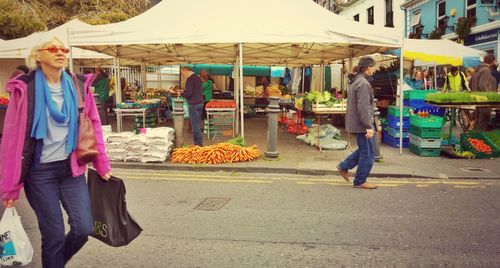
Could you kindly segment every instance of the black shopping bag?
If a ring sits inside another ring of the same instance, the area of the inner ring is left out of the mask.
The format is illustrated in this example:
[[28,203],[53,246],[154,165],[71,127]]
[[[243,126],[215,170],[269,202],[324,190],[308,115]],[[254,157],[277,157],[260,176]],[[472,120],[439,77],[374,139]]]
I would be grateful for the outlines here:
[[118,247],[127,245],[141,233],[142,229],[132,217],[128,213],[126,204],[125,195],[126,192],[124,182],[120,179],[113,176],[107,181],[101,179],[95,170],[89,169],[88,176],[88,185],[93,218],[94,218],[93,229],[91,236],[113,247]]

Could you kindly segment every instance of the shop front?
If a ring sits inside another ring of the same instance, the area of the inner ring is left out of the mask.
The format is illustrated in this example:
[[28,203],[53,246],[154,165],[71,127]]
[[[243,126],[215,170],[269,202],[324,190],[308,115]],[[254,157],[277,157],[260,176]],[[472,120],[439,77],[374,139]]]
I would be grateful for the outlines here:
[[494,22],[488,27],[479,26],[475,28],[480,28],[485,29],[480,31],[481,32],[474,33],[468,36],[464,41],[464,45],[490,53],[494,54],[498,59],[500,49],[499,47],[500,45],[498,36],[500,32],[500,23]]

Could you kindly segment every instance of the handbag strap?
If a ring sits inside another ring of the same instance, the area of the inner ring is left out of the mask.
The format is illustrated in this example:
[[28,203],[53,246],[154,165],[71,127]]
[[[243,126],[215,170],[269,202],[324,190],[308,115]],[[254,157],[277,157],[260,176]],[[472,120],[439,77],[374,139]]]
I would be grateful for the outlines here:
[[79,112],[82,112],[84,108],[83,100],[81,95],[82,95],[79,84],[78,80],[75,74],[72,73],[73,83],[74,81],[76,91],[77,91],[76,93],[78,97],[78,106]]

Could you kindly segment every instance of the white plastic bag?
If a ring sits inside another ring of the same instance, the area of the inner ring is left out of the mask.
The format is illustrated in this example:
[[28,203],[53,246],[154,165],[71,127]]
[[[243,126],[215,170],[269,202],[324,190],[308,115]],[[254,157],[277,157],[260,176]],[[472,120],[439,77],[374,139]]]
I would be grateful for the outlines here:
[[21,223],[20,218],[15,208],[11,207],[12,208],[6,208],[0,222],[0,266],[24,266],[32,261],[33,253],[33,248]]

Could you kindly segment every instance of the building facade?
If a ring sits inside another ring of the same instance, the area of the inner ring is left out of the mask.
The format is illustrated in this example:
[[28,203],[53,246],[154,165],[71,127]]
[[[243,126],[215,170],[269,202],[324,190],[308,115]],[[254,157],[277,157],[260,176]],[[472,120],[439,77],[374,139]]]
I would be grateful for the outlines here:
[[314,2],[327,9],[331,11],[331,12],[338,13],[338,7],[337,2],[340,0],[313,0]]
[[404,12],[400,7],[404,0],[346,0],[342,1],[337,1],[338,14],[348,18],[362,23],[371,24],[380,27],[390,27],[400,31],[403,35],[404,31]]
[[[445,38],[453,40],[457,40],[465,45],[494,54],[498,57],[500,50],[499,36],[500,32],[500,0],[407,0],[400,6],[405,12],[405,20],[404,24],[406,37],[415,38]],[[461,21],[470,22],[466,28],[470,28],[470,33],[461,39],[458,34],[465,28]]]

